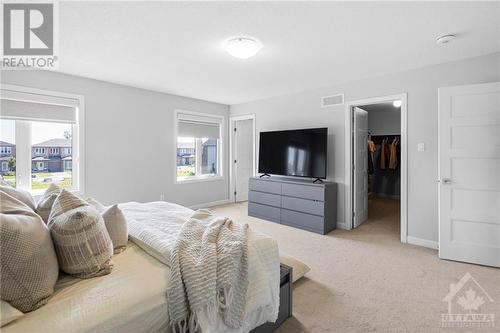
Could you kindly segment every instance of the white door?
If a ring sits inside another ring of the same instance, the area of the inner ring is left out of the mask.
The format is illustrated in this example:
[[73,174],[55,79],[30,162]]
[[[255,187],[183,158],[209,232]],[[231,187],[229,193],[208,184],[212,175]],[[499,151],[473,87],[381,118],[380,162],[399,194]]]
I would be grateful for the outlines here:
[[367,220],[368,216],[368,140],[368,112],[356,107],[354,110],[354,154],[353,152],[354,160],[354,206],[353,228],[357,227]]
[[500,267],[500,82],[483,84],[443,88],[439,89],[439,237],[439,254],[440,258]]
[[234,190],[235,194],[235,202],[245,201],[248,200],[248,196],[249,178],[254,176],[254,167],[253,163],[254,149],[254,125],[253,123],[254,119],[234,120],[234,127],[236,131],[233,130],[234,136],[234,170],[234,182],[235,186]]

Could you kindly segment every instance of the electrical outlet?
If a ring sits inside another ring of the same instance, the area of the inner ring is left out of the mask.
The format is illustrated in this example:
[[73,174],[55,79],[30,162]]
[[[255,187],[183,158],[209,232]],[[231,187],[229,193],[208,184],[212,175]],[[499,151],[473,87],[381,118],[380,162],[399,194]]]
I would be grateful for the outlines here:
[[160,196],[160,201],[164,201],[165,198],[164,193],[161,193]]
[[426,151],[425,150],[425,143],[418,143],[417,146],[417,151],[422,152]]

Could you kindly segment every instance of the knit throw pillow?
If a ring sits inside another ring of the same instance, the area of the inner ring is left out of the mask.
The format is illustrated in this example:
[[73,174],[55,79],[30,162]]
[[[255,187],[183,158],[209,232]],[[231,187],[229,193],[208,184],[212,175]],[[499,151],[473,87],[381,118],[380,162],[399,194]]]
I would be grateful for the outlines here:
[[53,183],[52,183],[39,200],[36,207],[36,211],[42,218],[45,223],[47,223],[54,202],[57,197],[61,191],[60,187]]
[[105,275],[111,272],[113,265],[111,259],[113,252],[113,245],[107,231],[103,218],[96,209],[88,205],[84,200],[63,189],[54,202],[49,218],[48,226],[51,233],[60,267],[65,272],[80,278],[88,278]]
[[48,228],[38,215],[27,205],[4,192],[0,190],[0,242],[1,246],[0,257],[0,277],[1,299],[8,302],[14,307],[23,312],[33,311],[45,304],[54,291],[59,272],[57,258]]

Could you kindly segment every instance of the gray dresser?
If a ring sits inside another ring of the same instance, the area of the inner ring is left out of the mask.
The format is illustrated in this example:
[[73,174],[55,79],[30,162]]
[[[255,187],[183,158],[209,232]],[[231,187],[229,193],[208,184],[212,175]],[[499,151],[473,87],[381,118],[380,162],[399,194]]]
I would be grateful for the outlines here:
[[336,183],[329,182],[317,183],[313,184],[311,180],[273,176],[268,178],[260,178],[256,177],[250,178],[249,186],[248,205],[248,215],[322,234],[325,234],[336,228],[336,204],[337,200],[336,195],[337,188]]

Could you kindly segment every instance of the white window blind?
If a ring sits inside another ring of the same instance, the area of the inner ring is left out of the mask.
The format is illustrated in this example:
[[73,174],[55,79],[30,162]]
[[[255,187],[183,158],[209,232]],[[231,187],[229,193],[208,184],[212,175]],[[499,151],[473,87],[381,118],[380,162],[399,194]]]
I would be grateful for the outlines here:
[[220,139],[220,129],[222,120],[220,118],[194,115],[190,114],[178,113],[178,126],[177,133],[179,137],[190,137],[201,138]]
[[77,109],[79,105],[79,101],[72,98],[48,95],[41,93],[33,93],[20,91],[2,87],[0,90],[0,117],[6,119],[24,120],[33,121],[44,121],[72,123],[77,123]]
[[77,119],[77,112],[76,107],[51,104],[45,104],[5,99],[1,99],[0,117],[6,119],[8,119],[38,121],[64,122],[67,123],[76,123]]

